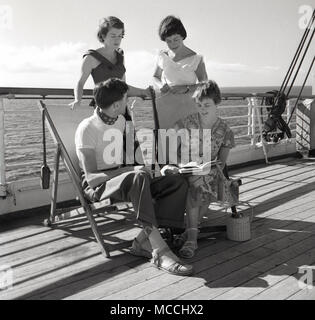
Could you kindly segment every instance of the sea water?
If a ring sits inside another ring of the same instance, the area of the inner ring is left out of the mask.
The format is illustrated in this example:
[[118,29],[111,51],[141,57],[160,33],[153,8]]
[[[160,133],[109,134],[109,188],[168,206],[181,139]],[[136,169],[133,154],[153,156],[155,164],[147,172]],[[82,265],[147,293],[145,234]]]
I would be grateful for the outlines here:
[[[42,128],[41,115],[37,103],[38,99],[17,99],[15,100],[7,100],[4,107],[5,113],[5,146],[6,178],[8,182],[24,179],[39,177],[43,154],[42,139]],[[144,101],[135,109],[136,128],[153,128],[153,117],[151,101]],[[229,88],[222,88],[222,92],[235,93],[262,93],[278,88],[275,87],[231,87]],[[248,110],[245,106],[244,108],[219,108],[220,117],[247,115]],[[55,149],[52,138],[47,130],[47,160],[51,170],[53,167],[53,161]],[[232,127],[234,126],[247,125],[247,117],[227,120],[228,125]],[[247,100],[223,100],[221,106],[247,105]],[[247,135],[247,128],[233,129],[235,136]],[[67,104],[72,100],[46,100],[50,104]],[[250,138],[236,138],[236,144],[249,144]],[[306,87],[303,93],[307,95],[311,95],[311,87]],[[291,94],[298,94],[299,88],[295,87]],[[83,104],[88,108],[89,101],[85,100]],[[61,171],[65,170],[61,165]]]

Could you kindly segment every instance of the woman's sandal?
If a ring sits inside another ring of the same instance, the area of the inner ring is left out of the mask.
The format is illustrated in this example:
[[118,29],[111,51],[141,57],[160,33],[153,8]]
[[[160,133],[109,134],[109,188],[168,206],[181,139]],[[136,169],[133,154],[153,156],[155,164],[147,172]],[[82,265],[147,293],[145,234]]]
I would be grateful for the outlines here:
[[149,251],[143,248],[142,245],[147,240],[146,238],[141,242],[138,241],[136,237],[133,242],[131,247],[129,249],[131,254],[137,256],[144,257],[150,259],[152,258],[152,251]]
[[188,239],[188,236],[189,230],[196,230],[197,234],[197,238],[198,238],[200,233],[200,229],[198,228],[189,228],[184,231],[184,232],[180,234],[175,236],[173,242],[173,246],[178,249],[183,247],[183,246]]
[[158,250],[154,250],[152,253],[152,258],[150,262],[154,265],[159,269],[174,275],[184,276],[188,276],[192,274],[193,272],[193,268],[192,266],[187,264],[183,264],[179,261],[175,262],[171,264],[166,267],[161,264],[161,258],[165,253],[170,251],[171,250],[167,247],[162,248],[164,249]]
[[190,259],[190,258],[194,257],[195,253],[195,251],[198,247],[197,242],[195,241],[186,241],[182,247],[179,251],[179,256],[186,259]]

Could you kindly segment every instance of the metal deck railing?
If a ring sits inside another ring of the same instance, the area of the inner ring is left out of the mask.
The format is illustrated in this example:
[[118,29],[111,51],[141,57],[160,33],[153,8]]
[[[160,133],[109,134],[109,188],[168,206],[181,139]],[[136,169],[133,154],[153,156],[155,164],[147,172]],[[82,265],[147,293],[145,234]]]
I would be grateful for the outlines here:
[[[222,118],[231,122],[238,120],[244,120],[242,124],[230,125],[231,129],[235,132],[235,139],[241,139],[244,144],[254,145],[260,135],[258,113],[254,109],[263,110],[267,107],[260,104],[261,99],[265,97],[272,97],[272,94],[252,93],[222,93],[223,102],[219,109],[222,114]],[[12,134],[20,129],[16,128],[5,128],[5,112],[14,114],[17,111],[13,110],[5,111],[4,104],[16,99],[32,99],[36,100],[43,99],[64,100],[73,99],[73,89],[45,88],[0,87],[0,178],[0,196],[5,196],[7,183],[6,174],[6,169],[5,152],[9,152],[13,153],[17,146],[5,140],[5,133]],[[289,118],[294,100],[298,96],[290,95],[287,105],[286,112],[283,116],[285,120]],[[31,153],[37,146],[40,150],[41,142],[36,142],[29,145],[23,145],[23,150],[29,150]],[[83,99],[91,99],[93,91],[88,89],[83,92]],[[239,115],[227,115],[227,111],[230,110],[232,114],[236,109],[240,110],[242,108],[245,110]],[[10,164],[10,170],[15,170],[22,166],[20,164]],[[292,121],[290,127],[293,134],[296,130],[296,121]],[[34,132],[34,128],[23,128],[23,133],[29,133]],[[314,100],[315,96],[311,95],[307,96],[304,95],[301,99],[309,98]],[[234,100],[236,104],[226,105],[225,101]],[[23,163],[23,166],[31,166],[35,164],[31,161],[28,163]],[[46,146],[51,148],[54,146],[52,142]],[[23,109],[19,109],[19,112],[23,112]],[[240,104],[240,100],[245,103]],[[261,118],[262,122],[265,119]]]

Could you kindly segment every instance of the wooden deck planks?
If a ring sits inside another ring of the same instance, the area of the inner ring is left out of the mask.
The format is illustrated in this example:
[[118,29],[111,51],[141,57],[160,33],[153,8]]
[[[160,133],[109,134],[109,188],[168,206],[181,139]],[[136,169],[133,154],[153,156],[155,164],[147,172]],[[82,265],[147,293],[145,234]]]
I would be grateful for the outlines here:
[[[230,259],[232,254],[231,252],[224,252],[225,258],[227,261],[220,263],[220,259],[216,259],[219,255],[214,259],[219,264],[210,269],[207,269],[198,274],[196,274],[194,278],[184,278],[183,282],[185,282],[185,284],[181,286],[183,290],[192,289],[192,282],[196,287],[201,280],[196,281],[196,277],[201,278],[205,278],[205,281],[200,282],[209,282],[212,277],[219,277],[223,274],[232,272],[233,268],[237,268],[244,263],[246,264],[251,262],[251,259],[254,259],[264,257],[265,252],[265,248],[263,247],[255,251],[251,251],[244,256],[240,255],[233,259]],[[167,294],[163,291],[167,291],[168,297],[170,294],[169,289],[172,284],[168,283],[165,286],[165,290],[158,289],[163,287],[164,281],[158,281],[158,285],[154,288],[146,289],[147,290],[155,290],[159,293],[156,295],[148,295],[150,296],[143,295],[144,298],[160,299]],[[122,293],[122,298],[128,298],[130,294],[134,294],[132,288]],[[174,290],[177,296],[184,292],[181,292],[177,281],[175,281]],[[211,266],[211,260],[208,260],[206,265]],[[233,254],[239,254],[237,247]],[[266,254],[269,256],[272,252],[267,250]],[[284,245],[290,246],[290,242]],[[146,292],[141,288],[140,292]],[[201,264],[198,260],[199,269]],[[221,262],[225,260],[221,258]],[[171,298],[177,298],[175,297],[171,296]],[[116,298],[117,294],[113,297]],[[136,296],[140,294],[138,293]]]
[[[216,283],[211,284],[213,285],[221,287],[221,294],[216,297],[216,299],[247,299],[266,289],[266,287],[271,286],[272,282],[268,281],[268,277],[273,278],[277,278],[281,275],[285,276],[289,271],[286,265],[290,264],[297,263],[296,257],[300,255],[303,257],[299,260],[305,262],[305,252],[308,251],[314,250],[314,235],[294,244],[289,243],[287,248],[278,251],[274,253],[267,258],[256,262],[243,269],[233,273],[224,278],[221,279]],[[234,287],[230,290],[224,290],[224,286],[228,284]],[[297,272],[297,268],[295,267],[292,273]]]
[[[10,222],[0,236],[0,264],[5,262],[14,267],[16,285],[11,289],[0,293],[0,299],[196,299],[309,299],[314,296],[314,290],[300,290],[297,284],[297,269],[300,264],[315,264],[314,242],[315,224],[315,173],[313,161],[291,159],[286,161],[282,160],[268,167],[256,165],[252,167],[236,170],[232,175],[242,177],[243,182],[241,199],[250,199],[254,205],[255,215],[252,225],[252,239],[244,244],[226,240],[224,233],[211,235],[206,239],[200,240],[197,254],[191,261],[194,265],[196,272],[193,277],[180,277],[161,272],[155,268],[144,259],[127,255],[127,244],[119,245],[120,239],[131,240],[138,231],[138,227],[134,227],[131,219],[122,225],[120,221],[107,221],[99,219],[104,236],[117,248],[113,252],[113,259],[105,259],[99,252],[85,219],[77,219],[72,226],[69,221],[64,223],[62,229],[51,229],[41,226],[38,218],[31,219],[28,226],[19,221],[15,230],[14,223]],[[224,220],[224,213],[216,212],[206,218],[209,224]]]

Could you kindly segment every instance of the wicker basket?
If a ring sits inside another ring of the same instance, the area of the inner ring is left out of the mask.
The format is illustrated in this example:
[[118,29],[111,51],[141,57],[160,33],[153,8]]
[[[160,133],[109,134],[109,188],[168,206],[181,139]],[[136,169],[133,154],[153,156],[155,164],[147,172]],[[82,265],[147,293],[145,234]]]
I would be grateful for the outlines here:
[[235,217],[229,216],[227,219],[227,237],[229,240],[236,241],[240,241],[240,242],[249,240],[251,237],[251,227],[250,216],[246,215],[238,218],[233,218]]

